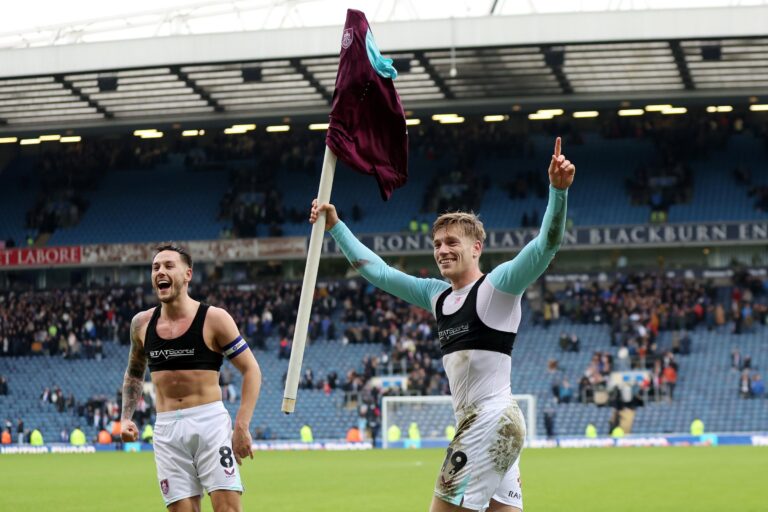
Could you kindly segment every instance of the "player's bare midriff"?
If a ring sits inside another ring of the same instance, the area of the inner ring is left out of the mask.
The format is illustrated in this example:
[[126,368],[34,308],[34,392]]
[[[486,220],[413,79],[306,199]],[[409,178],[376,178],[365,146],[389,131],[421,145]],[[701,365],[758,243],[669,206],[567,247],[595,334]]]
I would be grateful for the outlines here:
[[[151,373],[151,379],[155,388],[156,396],[155,408],[157,413],[190,408],[222,400],[219,384],[219,372],[211,370],[159,370]],[[169,338],[177,334],[186,332],[195,317],[191,316],[177,322],[175,331],[169,330],[169,323],[160,318],[156,327],[158,335]],[[142,346],[146,338],[146,331],[153,310],[149,309],[143,313],[143,324],[140,331]],[[208,332],[209,328],[207,324],[204,328],[204,335],[208,349],[212,348],[208,338],[212,337],[212,333]]]
[[179,410],[198,406],[221,400],[221,390],[219,386],[219,373],[211,370],[164,370],[152,372],[151,378],[156,392],[156,412],[163,412]]

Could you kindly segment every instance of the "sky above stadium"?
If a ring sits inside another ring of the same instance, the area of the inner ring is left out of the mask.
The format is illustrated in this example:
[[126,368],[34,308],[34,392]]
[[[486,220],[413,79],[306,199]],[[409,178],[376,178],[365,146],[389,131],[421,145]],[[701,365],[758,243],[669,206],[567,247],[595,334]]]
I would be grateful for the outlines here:
[[492,10],[495,15],[516,15],[564,12],[746,6],[768,5],[768,0],[197,0],[131,0],[127,2],[96,0],[31,0],[14,4],[11,13],[0,17],[0,48],[42,46],[177,35],[333,25],[343,25],[346,8],[351,7],[363,10],[371,21],[379,22],[456,17],[488,16]]

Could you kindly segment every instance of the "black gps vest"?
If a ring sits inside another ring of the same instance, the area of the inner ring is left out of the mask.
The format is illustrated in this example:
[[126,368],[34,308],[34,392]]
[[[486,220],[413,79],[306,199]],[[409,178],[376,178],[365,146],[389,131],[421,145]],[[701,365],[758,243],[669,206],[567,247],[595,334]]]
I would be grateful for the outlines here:
[[461,350],[484,350],[498,352],[510,355],[515,341],[516,333],[500,331],[492,328],[483,323],[477,314],[477,293],[480,285],[487,276],[483,275],[473,286],[460,309],[451,315],[443,315],[443,305],[445,300],[452,291],[452,288],[446,289],[439,297],[436,303],[435,313],[442,356]]
[[223,360],[223,355],[210,350],[204,342],[203,329],[206,315],[209,305],[200,303],[198,310],[188,330],[179,337],[172,339],[163,339],[157,334],[156,327],[161,310],[161,306],[156,307],[147,328],[144,345],[144,352],[147,358],[150,372],[162,370],[190,370],[197,369],[219,371]]

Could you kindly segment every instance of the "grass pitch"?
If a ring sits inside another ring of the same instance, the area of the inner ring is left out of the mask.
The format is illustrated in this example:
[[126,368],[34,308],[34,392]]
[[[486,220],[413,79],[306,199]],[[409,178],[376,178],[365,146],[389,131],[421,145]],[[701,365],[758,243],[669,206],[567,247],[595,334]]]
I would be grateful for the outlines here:
[[[763,512],[768,511],[766,486],[768,471],[768,448],[738,447],[683,447],[671,448],[553,449],[525,450],[521,463],[525,511],[564,512],[665,512],[710,511]],[[444,455],[444,450],[378,450],[365,452],[264,452],[245,462],[241,469],[246,491],[243,501],[245,511],[311,512],[427,512],[435,479]],[[44,511],[67,512],[137,512],[165,510],[156,479],[152,453],[107,453],[90,454],[0,455],[0,512]],[[208,498],[203,500],[203,510],[211,511]]]

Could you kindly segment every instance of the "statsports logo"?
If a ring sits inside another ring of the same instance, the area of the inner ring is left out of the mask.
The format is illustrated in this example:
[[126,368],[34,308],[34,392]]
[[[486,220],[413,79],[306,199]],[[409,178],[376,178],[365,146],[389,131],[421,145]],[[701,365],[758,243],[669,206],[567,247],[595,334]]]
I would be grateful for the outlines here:
[[469,323],[465,323],[458,326],[446,329],[438,332],[438,337],[440,342],[444,342],[449,341],[452,337],[463,334],[469,332]]
[[168,359],[191,356],[194,356],[195,350],[194,348],[190,349],[172,349],[158,350],[150,351],[150,358],[155,359],[162,357],[167,360]]

